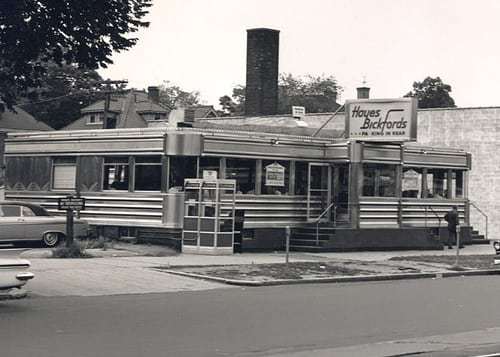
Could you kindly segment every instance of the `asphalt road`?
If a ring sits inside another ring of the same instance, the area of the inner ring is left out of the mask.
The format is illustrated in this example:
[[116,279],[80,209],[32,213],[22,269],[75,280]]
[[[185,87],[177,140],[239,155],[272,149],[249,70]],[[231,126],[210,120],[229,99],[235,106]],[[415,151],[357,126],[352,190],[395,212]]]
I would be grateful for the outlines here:
[[323,355],[336,355],[326,352],[339,347],[483,329],[500,326],[500,311],[498,304],[500,293],[500,277],[468,277],[466,278],[430,279],[369,283],[302,285],[238,289],[222,289],[188,292],[90,297],[33,297],[26,300],[0,303],[0,355],[12,357],[67,357],[104,356],[108,357],[175,356],[253,356],[284,355],[323,350]]

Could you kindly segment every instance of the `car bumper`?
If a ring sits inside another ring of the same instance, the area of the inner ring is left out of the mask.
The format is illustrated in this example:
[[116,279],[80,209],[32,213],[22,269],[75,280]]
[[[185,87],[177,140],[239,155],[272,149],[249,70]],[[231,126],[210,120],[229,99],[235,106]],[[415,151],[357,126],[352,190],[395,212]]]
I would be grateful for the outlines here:
[[30,262],[26,260],[22,259],[0,259],[0,291],[8,290],[14,288],[19,288],[23,286],[30,280],[34,278],[34,274],[26,270],[30,267]]

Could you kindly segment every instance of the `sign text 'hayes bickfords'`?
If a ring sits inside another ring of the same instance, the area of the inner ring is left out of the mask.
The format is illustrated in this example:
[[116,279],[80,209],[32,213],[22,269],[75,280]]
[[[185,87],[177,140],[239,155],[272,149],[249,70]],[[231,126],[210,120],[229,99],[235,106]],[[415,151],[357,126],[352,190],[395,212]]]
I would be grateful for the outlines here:
[[354,139],[366,141],[407,141],[416,140],[416,101],[412,98],[403,98],[401,99],[385,99],[346,101],[346,133],[350,139]]

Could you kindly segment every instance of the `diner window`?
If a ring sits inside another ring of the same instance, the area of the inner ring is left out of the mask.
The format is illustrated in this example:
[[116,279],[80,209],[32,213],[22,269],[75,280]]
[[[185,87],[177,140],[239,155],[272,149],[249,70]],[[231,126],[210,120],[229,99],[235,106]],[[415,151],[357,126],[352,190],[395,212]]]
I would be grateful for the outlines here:
[[420,168],[404,168],[402,178],[402,197],[417,198],[422,198],[422,180],[423,170]]
[[197,174],[198,158],[190,156],[171,156],[169,160],[169,187],[173,190],[183,190],[184,180],[188,178],[198,178]]
[[217,178],[221,179],[219,171],[220,163],[220,158],[216,157],[201,157],[199,160],[199,177],[203,177],[203,172],[206,171],[216,172],[217,174]]
[[447,184],[448,170],[444,169],[429,169],[427,175],[427,187],[428,191],[427,196],[429,198],[447,198],[448,194]]
[[390,197],[396,197],[396,165],[382,164],[363,164],[363,186],[362,190],[363,196]]
[[129,170],[128,157],[106,157],[104,161],[103,190],[128,190],[129,184]]
[[464,178],[465,172],[460,170],[456,170],[458,171],[452,171],[452,186],[451,190],[452,194],[452,198],[464,198]]
[[53,158],[52,177],[52,190],[75,190],[76,178],[76,158],[72,157],[63,157],[59,158]]
[[246,194],[255,194],[256,180],[256,160],[248,159],[227,159],[226,164],[226,179],[236,179],[236,192]]
[[162,173],[161,156],[139,156],[135,158],[135,172],[134,191],[161,191],[161,177]]
[[306,162],[302,162],[298,161],[295,165],[295,194],[298,195],[307,195],[308,173],[308,166]]
[[280,195],[289,193],[289,161],[279,161],[263,160],[262,165],[262,179],[261,190],[262,194],[275,194]]

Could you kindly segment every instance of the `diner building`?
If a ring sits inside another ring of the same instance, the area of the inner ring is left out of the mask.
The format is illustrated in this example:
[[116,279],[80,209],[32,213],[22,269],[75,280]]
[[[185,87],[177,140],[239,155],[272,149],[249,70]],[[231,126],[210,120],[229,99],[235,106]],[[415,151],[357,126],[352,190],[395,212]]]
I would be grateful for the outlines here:
[[292,248],[299,250],[336,250],[404,248],[437,248],[446,237],[442,215],[454,205],[458,205],[462,223],[468,226],[467,183],[472,156],[462,150],[422,146],[405,142],[372,142],[349,139],[290,135],[284,127],[281,134],[258,131],[166,127],[156,128],[10,133],[6,143],[6,198],[40,203],[54,214],[64,214],[57,209],[57,198],[78,194],[86,199],[85,209],[78,214],[95,227],[104,227],[108,235],[133,236],[143,239],[159,239],[179,246],[182,236],[185,208],[184,188],[186,179],[203,178],[207,172],[217,179],[229,179],[235,182],[235,204],[222,215],[231,216],[235,210],[244,212],[241,250],[283,248],[286,226],[292,227]]

